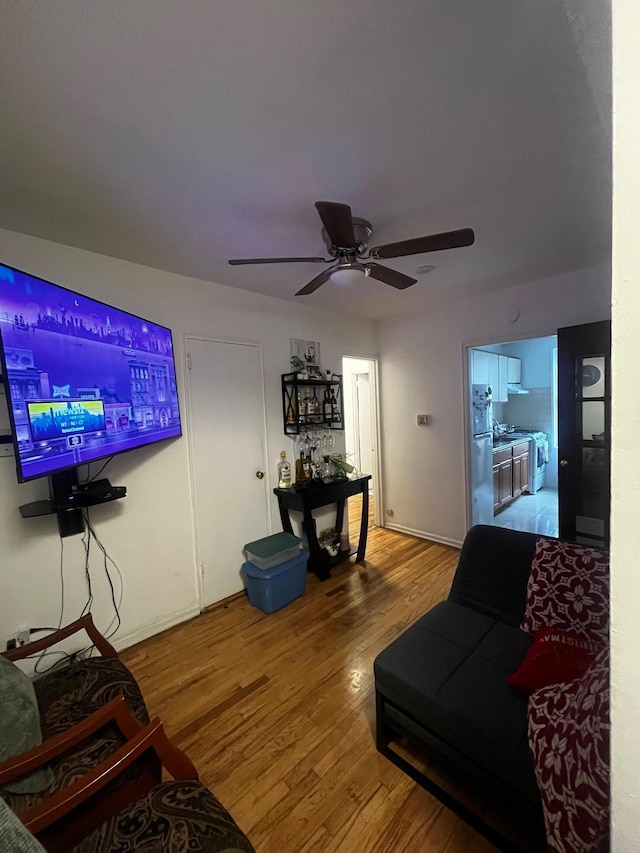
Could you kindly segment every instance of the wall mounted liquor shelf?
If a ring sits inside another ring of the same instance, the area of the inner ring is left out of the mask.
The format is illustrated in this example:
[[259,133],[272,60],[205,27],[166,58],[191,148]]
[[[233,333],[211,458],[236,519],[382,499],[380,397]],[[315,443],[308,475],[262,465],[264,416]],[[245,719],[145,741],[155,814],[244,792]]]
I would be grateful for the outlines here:
[[283,427],[285,435],[290,436],[314,429],[329,429],[344,430],[343,405],[343,391],[342,376],[335,375],[330,379],[299,379],[295,373],[282,374]]

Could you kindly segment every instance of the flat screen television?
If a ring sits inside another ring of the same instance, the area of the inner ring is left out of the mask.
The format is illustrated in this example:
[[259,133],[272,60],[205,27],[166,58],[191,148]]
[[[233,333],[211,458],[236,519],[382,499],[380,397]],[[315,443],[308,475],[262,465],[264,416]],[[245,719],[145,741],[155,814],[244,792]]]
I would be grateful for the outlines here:
[[18,481],[22,482],[68,470],[77,466],[181,435],[181,428],[172,337],[170,329],[14,268],[0,264],[0,369],[4,379],[16,457]]

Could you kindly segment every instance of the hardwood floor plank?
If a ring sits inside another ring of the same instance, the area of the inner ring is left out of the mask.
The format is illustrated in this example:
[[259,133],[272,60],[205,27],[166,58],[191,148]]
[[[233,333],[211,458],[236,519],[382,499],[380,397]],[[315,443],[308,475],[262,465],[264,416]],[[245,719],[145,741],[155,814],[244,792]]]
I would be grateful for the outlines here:
[[[375,750],[375,703],[372,665],[375,656],[406,628],[447,595],[460,553],[456,549],[383,529],[370,528],[366,562],[356,565],[351,558],[333,569],[331,578],[323,583],[308,574],[305,595],[275,613],[265,614],[250,605],[243,595],[123,652],[120,656],[137,678],[151,714],[162,717],[169,737],[189,754],[201,777],[244,829],[259,853],[381,853],[437,851],[441,853],[488,853],[492,847]],[[353,545],[359,533],[359,503],[349,499],[349,529]]]
[[300,853],[324,853],[331,848],[331,837],[324,826],[320,826],[316,831],[299,849]]
[[411,780],[402,774],[403,778],[399,778],[391,791],[382,783],[374,795],[363,807],[357,815],[357,819],[342,827],[333,838],[332,850],[336,853],[349,853],[356,850],[369,851],[382,850],[379,845],[381,835],[389,824],[414,786]]

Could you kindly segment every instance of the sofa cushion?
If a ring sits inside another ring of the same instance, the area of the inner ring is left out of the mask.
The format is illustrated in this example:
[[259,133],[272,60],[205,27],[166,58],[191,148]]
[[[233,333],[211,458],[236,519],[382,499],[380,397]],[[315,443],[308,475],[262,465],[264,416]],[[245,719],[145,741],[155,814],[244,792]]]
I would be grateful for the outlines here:
[[558,853],[594,853],[606,849],[609,830],[609,752],[610,744],[608,648],[600,652],[582,679],[541,689],[533,694],[529,703],[529,734],[541,796],[549,849]]
[[380,693],[427,729],[489,771],[504,783],[520,792],[534,804],[539,800],[527,738],[527,698],[505,685],[506,678],[520,664],[532,640],[522,630],[450,601],[437,605],[377,656],[374,665],[376,688]]
[[464,605],[516,627],[520,625],[524,615],[528,579],[538,537],[534,534],[486,525],[476,525],[467,532],[448,600]]
[[583,638],[604,646],[608,643],[609,614],[609,554],[603,551],[557,540],[539,537],[528,581],[525,614],[521,628],[531,634],[543,627],[557,627],[574,633]]
[[602,647],[572,633],[556,628],[541,628],[536,633],[533,642],[520,666],[507,680],[507,685],[530,693],[546,686],[562,682],[567,682],[583,676]]

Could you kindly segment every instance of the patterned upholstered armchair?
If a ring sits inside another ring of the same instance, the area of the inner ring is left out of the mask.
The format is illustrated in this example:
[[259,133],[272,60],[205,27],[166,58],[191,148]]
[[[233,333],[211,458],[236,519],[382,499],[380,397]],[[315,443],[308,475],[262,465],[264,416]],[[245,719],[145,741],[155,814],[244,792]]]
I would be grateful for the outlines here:
[[[43,844],[46,851],[62,849],[70,853],[119,853],[142,850],[152,853],[169,853],[188,850],[192,853],[255,853],[254,848],[230,815],[208,789],[198,781],[198,775],[191,761],[167,739],[158,717],[145,727],[139,727],[130,717],[130,722],[136,730],[123,746],[92,770],[66,788],[43,800],[21,815],[22,824]],[[141,774],[144,784],[135,799],[121,798],[120,804],[112,798],[100,814],[94,807],[89,816],[86,809],[134,765],[149,766],[153,768],[165,768],[174,780],[162,782],[155,772]],[[77,830],[79,821],[84,829],[79,839]],[[130,716],[125,708],[121,709],[125,717]],[[87,720],[85,727],[94,725]],[[60,838],[67,840],[60,846]]]
[[[0,761],[0,786],[3,799],[18,816],[46,797],[67,786],[112,754],[133,734],[150,721],[141,692],[133,676],[119,659],[116,651],[96,628],[90,614],[40,640],[3,654],[5,661],[15,661],[40,652],[84,629],[101,656],[79,660],[32,680],[37,706],[34,713],[39,716],[42,744],[28,751],[37,766],[36,758],[44,756],[49,769],[46,786],[19,786],[14,781],[26,773],[22,767],[26,752]],[[49,746],[106,706],[117,697],[123,697],[122,703],[131,713],[116,719],[109,713],[103,716],[101,725],[60,753],[52,754]],[[127,781],[132,782],[139,773],[139,768],[131,767]],[[16,674],[27,680],[20,672]]]

